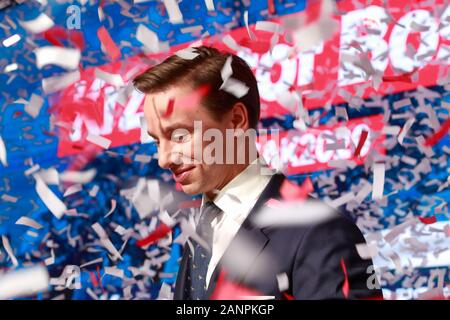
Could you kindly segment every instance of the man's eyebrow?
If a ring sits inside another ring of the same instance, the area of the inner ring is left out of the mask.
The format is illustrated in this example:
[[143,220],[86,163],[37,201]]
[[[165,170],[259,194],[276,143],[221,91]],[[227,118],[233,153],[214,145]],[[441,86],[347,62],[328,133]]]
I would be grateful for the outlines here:
[[[183,123],[174,123],[172,124],[171,124],[165,128],[161,128],[164,134],[168,134],[177,129],[182,129],[193,130],[194,126],[192,125],[187,125]],[[147,132],[153,139],[157,140],[157,137],[152,133],[148,130]]]

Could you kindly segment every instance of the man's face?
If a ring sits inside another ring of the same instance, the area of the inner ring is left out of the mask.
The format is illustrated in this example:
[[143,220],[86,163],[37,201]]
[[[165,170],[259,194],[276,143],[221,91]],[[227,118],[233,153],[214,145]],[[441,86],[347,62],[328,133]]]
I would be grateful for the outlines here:
[[[155,139],[158,146],[158,158],[159,166],[172,171],[175,181],[180,184],[184,192],[191,195],[210,192],[223,186],[229,181],[233,170],[232,164],[205,164],[199,157],[210,141],[203,141],[202,137],[205,130],[212,128],[220,130],[224,138],[226,130],[234,128],[230,114],[224,114],[220,121],[216,121],[205,107],[200,102],[201,95],[200,90],[194,90],[187,86],[173,86],[165,91],[146,95],[144,106],[144,112],[148,127],[149,134]],[[201,130],[194,130],[194,121],[201,121]],[[173,107],[168,107],[172,98]],[[194,143],[196,147],[200,154],[194,150]]]

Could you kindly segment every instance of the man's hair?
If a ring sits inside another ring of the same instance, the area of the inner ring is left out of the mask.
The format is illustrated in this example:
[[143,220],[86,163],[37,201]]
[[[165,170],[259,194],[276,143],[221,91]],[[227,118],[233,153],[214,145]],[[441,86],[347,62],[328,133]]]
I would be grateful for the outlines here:
[[[146,94],[157,93],[178,85],[186,85],[190,86],[195,90],[205,85],[209,86],[209,90],[202,98],[202,103],[210,112],[215,120],[219,121],[225,112],[229,111],[236,103],[240,102],[244,104],[248,112],[249,124],[250,128],[256,129],[260,114],[260,99],[256,80],[252,71],[245,61],[236,55],[220,51],[215,48],[206,46],[195,47],[194,52],[198,54],[194,59],[185,59],[175,54],[169,57],[159,64],[151,67],[143,73],[136,77],[133,81],[135,88]],[[244,83],[249,89],[246,95],[238,98],[224,90],[219,89],[223,82],[221,75],[221,71],[227,59],[231,54],[232,58],[232,77]]]

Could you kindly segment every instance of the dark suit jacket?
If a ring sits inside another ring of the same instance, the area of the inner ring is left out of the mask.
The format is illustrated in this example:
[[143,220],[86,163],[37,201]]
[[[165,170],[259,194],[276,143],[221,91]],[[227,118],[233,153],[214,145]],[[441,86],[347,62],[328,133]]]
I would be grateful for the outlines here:
[[[280,292],[276,275],[285,273],[289,280],[289,289],[284,292],[298,299],[345,299],[343,288],[345,278],[341,259],[346,267],[349,291],[348,299],[362,299],[382,296],[381,291],[376,289],[368,289],[367,282],[372,273],[368,273],[368,267],[372,264],[372,260],[362,260],[356,250],[355,244],[365,243],[363,235],[353,222],[337,214],[335,218],[309,226],[275,227],[271,226],[260,228],[252,224],[252,219],[269,198],[281,199],[279,190],[285,178],[282,174],[275,174],[270,181],[227,249],[224,256],[231,255],[241,245],[242,241],[251,241],[253,250],[244,262],[236,261],[244,271],[236,275],[228,274],[230,268],[225,267],[227,278],[238,284],[257,291],[264,295],[273,296],[277,299],[284,299],[286,295]],[[185,245],[175,287],[174,299],[178,300],[185,299],[184,292],[187,268],[187,259],[189,247]],[[213,293],[221,270],[224,266],[224,258],[222,258],[212,275],[207,293],[208,298]],[[262,257],[270,256],[270,263]]]

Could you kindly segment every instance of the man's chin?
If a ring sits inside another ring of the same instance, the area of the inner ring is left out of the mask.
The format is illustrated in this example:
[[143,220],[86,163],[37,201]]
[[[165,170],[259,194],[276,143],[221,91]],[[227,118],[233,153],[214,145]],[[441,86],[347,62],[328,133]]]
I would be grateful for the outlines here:
[[184,193],[188,195],[194,195],[198,194],[202,192],[198,187],[193,184],[184,184],[186,185],[181,185],[181,188]]

